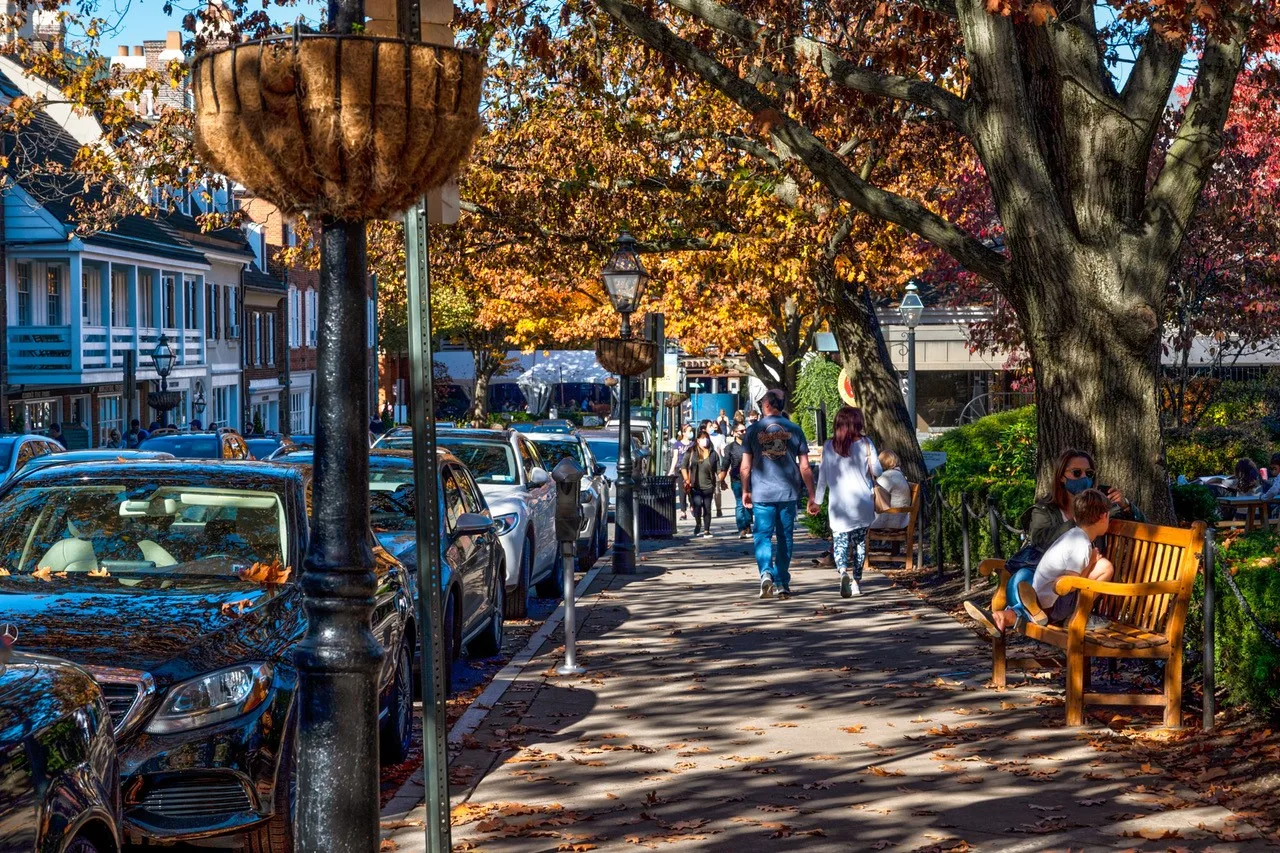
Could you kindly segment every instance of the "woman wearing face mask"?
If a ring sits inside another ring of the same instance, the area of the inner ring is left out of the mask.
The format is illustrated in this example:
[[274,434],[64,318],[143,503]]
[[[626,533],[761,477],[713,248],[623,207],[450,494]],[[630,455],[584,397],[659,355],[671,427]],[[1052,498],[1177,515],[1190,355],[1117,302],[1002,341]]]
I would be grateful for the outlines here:
[[[1029,511],[1029,518],[1024,526],[1027,532],[1028,543],[1045,551],[1062,535],[1075,526],[1072,510],[1072,497],[1090,488],[1095,488],[1094,460],[1088,452],[1069,448],[1059,456],[1054,472],[1054,495],[1039,498]],[[1145,515],[1118,490],[1112,487],[1098,486],[1112,503],[1111,517],[1127,520],[1145,521]]]
[[[692,426],[686,424],[679,432],[676,439],[672,443],[672,458],[668,476],[679,476],[685,462],[685,457],[688,451],[693,445],[693,439],[694,435]],[[687,503],[685,491],[681,489],[676,491],[681,520],[688,520]]]
[[695,522],[694,537],[711,537],[710,526],[710,510],[714,494],[717,490],[717,481],[720,464],[719,456],[713,446],[707,430],[703,429],[699,434],[695,445],[687,452],[682,472],[686,491],[693,509]]

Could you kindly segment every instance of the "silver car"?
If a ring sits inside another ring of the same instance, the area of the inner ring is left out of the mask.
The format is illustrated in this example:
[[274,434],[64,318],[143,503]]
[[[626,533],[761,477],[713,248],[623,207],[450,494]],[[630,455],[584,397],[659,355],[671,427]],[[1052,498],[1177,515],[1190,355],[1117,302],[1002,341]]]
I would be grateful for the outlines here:
[[581,486],[580,499],[584,522],[578,541],[578,559],[583,569],[590,568],[606,550],[608,539],[609,481],[606,475],[606,467],[596,459],[586,439],[578,434],[525,432],[524,436],[533,442],[548,468],[552,469],[563,458],[568,457],[586,472]]
[[[556,488],[536,448],[525,436],[510,430],[456,429],[437,428],[437,443],[451,451],[471,472],[482,493],[496,523],[505,557],[506,575],[506,616],[510,619],[526,618],[529,592],[531,588],[541,597],[558,598],[562,587],[554,524]],[[398,428],[379,437],[373,446],[391,449],[412,449],[412,432],[406,428]]]

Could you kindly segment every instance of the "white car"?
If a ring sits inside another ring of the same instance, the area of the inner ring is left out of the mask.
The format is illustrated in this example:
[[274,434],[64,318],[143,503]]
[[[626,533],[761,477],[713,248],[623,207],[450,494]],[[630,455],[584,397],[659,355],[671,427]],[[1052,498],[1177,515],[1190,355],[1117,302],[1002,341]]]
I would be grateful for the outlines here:
[[578,558],[581,568],[585,570],[593,566],[606,549],[608,540],[609,481],[606,475],[606,467],[595,458],[587,441],[576,432],[571,434],[527,432],[523,435],[534,443],[547,468],[553,469],[560,460],[567,457],[584,470],[580,491],[580,502],[584,522],[578,539]]
[[508,430],[439,429],[436,442],[451,451],[472,473],[496,522],[506,561],[506,615],[510,620],[527,616],[528,596],[531,586],[540,597],[554,598],[560,596],[562,580],[555,536],[556,488],[536,448],[524,435]]
[[[644,420],[638,420],[633,418],[630,422],[630,431],[633,437],[637,439],[641,445],[646,448],[652,446],[654,430],[653,424]],[[621,426],[621,419],[611,418],[605,423],[605,430],[618,431]]]

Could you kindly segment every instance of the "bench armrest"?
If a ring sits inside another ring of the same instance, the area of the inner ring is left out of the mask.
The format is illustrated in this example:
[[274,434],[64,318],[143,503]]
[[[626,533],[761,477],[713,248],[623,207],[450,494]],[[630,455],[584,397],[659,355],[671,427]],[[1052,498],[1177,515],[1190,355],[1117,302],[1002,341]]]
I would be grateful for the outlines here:
[[1176,594],[1182,590],[1182,583],[1175,581],[1128,583],[1106,582],[1088,579],[1081,576],[1067,576],[1058,579],[1054,588],[1057,595],[1063,595],[1075,590],[1087,590],[1095,594],[1121,596],[1149,596],[1167,594]]
[[983,559],[978,568],[979,574],[985,577],[999,574],[1004,569],[1005,561],[1000,559]]

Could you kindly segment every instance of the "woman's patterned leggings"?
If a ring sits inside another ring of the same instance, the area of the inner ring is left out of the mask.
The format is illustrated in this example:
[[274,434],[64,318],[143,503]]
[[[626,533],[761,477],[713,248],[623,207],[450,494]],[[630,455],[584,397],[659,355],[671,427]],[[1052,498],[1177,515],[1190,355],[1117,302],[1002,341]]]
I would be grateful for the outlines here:
[[837,571],[842,572],[847,569],[851,570],[854,580],[861,582],[866,554],[866,544],[867,528],[857,528],[846,532],[833,534],[833,557]]

